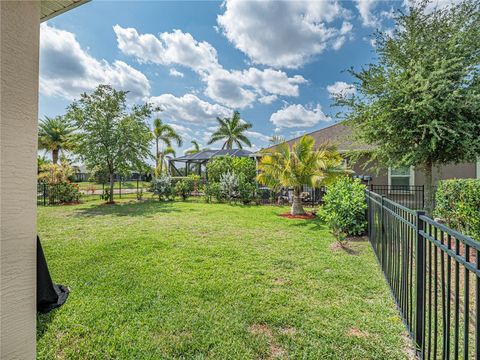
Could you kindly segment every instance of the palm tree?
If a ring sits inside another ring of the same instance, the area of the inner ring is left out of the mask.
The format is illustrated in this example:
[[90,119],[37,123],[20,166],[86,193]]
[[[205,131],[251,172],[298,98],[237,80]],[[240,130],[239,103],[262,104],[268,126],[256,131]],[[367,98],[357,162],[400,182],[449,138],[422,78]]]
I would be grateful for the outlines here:
[[246,137],[245,132],[252,127],[252,124],[241,121],[240,114],[238,111],[234,111],[232,118],[226,118],[222,119],[217,117],[217,121],[219,125],[218,129],[212,134],[208,144],[211,144],[215,142],[225,140],[222,149],[232,149],[235,143],[239,149],[242,149],[242,142],[248,146],[252,146],[250,140]]
[[57,116],[52,118],[48,117],[40,121],[38,137],[38,143],[39,149],[42,149],[46,151],[51,151],[52,159],[53,164],[58,164],[59,154],[73,149],[74,145],[74,129],[69,121],[63,116]]
[[300,215],[305,213],[300,197],[304,185],[312,187],[327,183],[341,173],[346,173],[346,169],[342,165],[342,158],[333,146],[326,144],[322,144],[319,148],[315,150],[315,142],[313,138],[309,136],[303,136],[298,143],[291,146],[287,143],[279,144],[274,151],[264,155],[261,159],[258,166],[260,172],[257,176],[257,181],[261,184],[275,188],[284,187],[292,187],[294,192],[291,213],[293,215]]
[[169,146],[159,153],[158,164],[155,170],[155,175],[157,176],[161,176],[163,172],[167,170],[168,169],[168,165],[166,159],[170,154],[174,157],[176,156],[176,152],[173,148]]
[[[153,133],[155,141],[156,147],[156,167],[161,173],[163,170],[163,163],[166,155],[170,154],[175,153],[172,147],[172,141],[175,142],[179,146],[181,146],[183,142],[181,137],[173,128],[173,127],[167,124],[164,124],[160,118],[156,118],[153,122]],[[160,142],[167,148],[162,151],[160,148]]]
[[185,155],[191,155],[199,153],[201,151],[202,151],[199,144],[196,140],[192,140],[191,143],[193,146],[193,148],[189,149],[184,152]]

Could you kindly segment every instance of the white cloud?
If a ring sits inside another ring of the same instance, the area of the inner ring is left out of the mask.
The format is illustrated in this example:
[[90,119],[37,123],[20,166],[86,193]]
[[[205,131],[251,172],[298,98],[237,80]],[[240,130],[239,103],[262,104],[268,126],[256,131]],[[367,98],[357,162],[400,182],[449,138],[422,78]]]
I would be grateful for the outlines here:
[[109,84],[118,89],[130,91],[134,97],[142,98],[148,96],[150,92],[150,83],[145,75],[124,62],[116,60],[112,63],[102,60],[97,60],[81,48],[73,33],[55,28],[45,23],[40,26],[41,33],[40,40],[40,92],[47,96],[59,96],[70,100],[78,97],[83,92],[93,90],[98,84]]
[[170,75],[175,77],[179,77],[183,78],[184,77],[184,73],[183,73],[179,71],[174,68],[171,68],[169,71],[169,73]]
[[193,123],[199,125],[203,125],[214,122],[217,117],[224,117],[231,116],[232,112],[230,109],[217,104],[212,104],[202,100],[192,94],[186,94],[181,97],[177,97],[171,94],[162,94],[162,95],[150,98],[149,101],[158,106],[163,110],[160,113],[160,117],[170,121]]
[[[165,65],[175,64],[189,67],[200,75],[200,79],[206,84],[204,93],[213,100],[225,106],[242,109],[250,106],[257,100],[263,103],[271,103],[279,96],[290,96],[297,97],[299,93],[299,85],[308,82],[301,75],[290,77],[283,71],[271,69],[262,70],[251,67],[242,71],[225,69],[218,63],[216,50],[207,42],[199,42],[193,38],[191,34],[186,33],[176,30],[171,33],[162,33],[157,37],[151,34],[138,34],[137,30],[132,28],[125,29],[116,24],[114,28],[120,50],[126,54],[135,56],[139,60],[143,62],[152,62]],[[347,22],[342,27],[345,34],[351,30]],[[179,74],[177,69],[171,69],[170,74],[174,76]],[[190,59],[193,55],[195,60]]]
[[244,108],[251,105],[255,101],[256,97],[255,93],[252,91],[244,88],[242,81],[239,77],[228,71],[223,69],[218,69],[204,78],[207,84],[205,91],[205,94],[214,100],[224,105],[234,108]]
[[285,128],[308,127],[314,126],[321,121],[328,121],[331,119],[324,114],[319,104],[317,104],[315,108],[311,107],[305,107],[300,104],[294,104],[284,107],[283,109],[279,110],[271,115],[270,120],[278,129]]
[[[256,1],[226,0],[224,4],[225,12],[217,17],[217,21],[226,36],[236,47],[247,55],[255,63],[278,67],[297,68],[309,61],[312,57],[321,53],[330,47],[339,48],[346,39],[337,40],[347,35],[331,23],[335,20],[348,17],[348,12],[336,0],[314,1]],[[347,27],[343,27],[343,31],[347,31]]]
[[356,8],[358,9],[362,22],[363,26],[370,27],[379,27],[379,21],[377,17],[373,14],[373,10],[375,6],[379,3],[378,0],[355,0],[356,4]]
[[331,97],[340,96],[345,96],[355,94],[355,87],[351,84],[347,84],[346,82],[338,81],[333,84],[327,86],[327,90],[330,94]]
[[265,104],[270,104],[277,100],[278,98],[278,96],[276,95],[267,95],[263,96],[258,99],[260,103]]
[[285,72],[271,69],[260,70],[256,68],[251,68],[241,71],[228,71],[223,69],[219,69],[204,77],[207,84],[205,94],[214,100],[229,107],[242,108],[249,106],[259,97],[261,103],[270,103],[275,100],[278,96],[290,96],[297,97],[299,94],[299,84],[303,84],[307,81],[300,75],[289,77]]
[[217,57],[216,49],[207,42],[200,42],[194,39],[191,34],[182,32],[181,30],[174,30],[170,33],[166,32],[160,34],[158,37],[152,34],[139,34],[135,28],[124,28],[116,24],[113,28],[116,34],[119,49],[125,54],[135,56],[140,62],[150,62],[165,65],[178,64],[192,69],[197,72],[208,72],[219,67]]
[[268,143],[270,139],[270,136],[265,135],[259,132],[246,130],[248,131],[245,131],[246,136],[250,138],[256,139],[262,142]]

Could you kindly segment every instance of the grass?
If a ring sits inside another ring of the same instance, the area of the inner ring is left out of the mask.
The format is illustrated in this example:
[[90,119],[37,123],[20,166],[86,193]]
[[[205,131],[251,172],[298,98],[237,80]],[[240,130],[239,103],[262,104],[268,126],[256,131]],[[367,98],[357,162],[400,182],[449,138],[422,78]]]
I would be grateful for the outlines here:
[[120,205],[104,205],[97,200],[74,206],[38,207],[38,229],[54,281],[70,286],[71,293],[65,306],[48,314],[37,316],[37,358],[42,359],[266,359],[406,359],[404,328],[367,241],[351,243],[351,252],[330,249],[333,240],[320,220],[290,220],[276,216],[286,208],[236,206],[190,202],[160,203],[153,200],[142,202],[122,199]]

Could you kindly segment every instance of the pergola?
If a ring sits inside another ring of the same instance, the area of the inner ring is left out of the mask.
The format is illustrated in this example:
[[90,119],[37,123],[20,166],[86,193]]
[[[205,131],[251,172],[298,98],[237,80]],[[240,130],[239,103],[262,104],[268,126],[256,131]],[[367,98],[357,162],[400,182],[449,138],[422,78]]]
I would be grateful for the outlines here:
[[[212,158],[221,156],[244,157],[252,157],[253,153],[250,151],[242,149],[221,149],[219,150],[204,150],[194,154],[185,155],[180,157],[174,158],[169,160],[169,164],[170,174],[174,176],[176,175],[181,176],[188,175],[191,171],[191,166],[194,165],[194,172],[201,176],[202,170],[202,166],[204,166],[206,175],[206,165]],[[185,173],[182,174],[176,166],[175,163],[177,162],[185,164]]]

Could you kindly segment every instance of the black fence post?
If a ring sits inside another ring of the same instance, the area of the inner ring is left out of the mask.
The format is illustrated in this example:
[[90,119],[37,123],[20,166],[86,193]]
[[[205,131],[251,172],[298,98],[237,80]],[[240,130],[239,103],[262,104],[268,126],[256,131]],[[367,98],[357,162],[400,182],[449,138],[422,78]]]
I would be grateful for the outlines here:
[[415,279],[416,283],[415,286],[416,290],[415,309],[415,341],[418,352],[422,353],[424,342],[424,322],[425,318],[424,314],[425,308],[425,265],[426,267],[425,258],[425,240],[420,232],[424,230],[425,225],[421,217],[425,215],[425,211],[416,211],[416,222],[415,226],[416,238],[416,251],[415,258],[416,274]]
[[45,183],[43,183],[43,203],[45,207],[46,205],[47,189],[47,184]]
[[121,187],[122,179],[123,178],[119,177],[119,197],[121,200]]
[[381,248],[380,255],[380,262],[382,266],[382,268],[384,268],[385,258],[385,253],[384,249],[386,248],[386,243],[384,227],[384,197],[385,196],[381,195],[380,216],[380,235],[379,239],[380,241],[379,243]]

